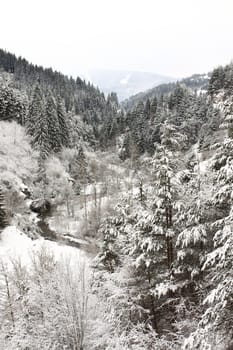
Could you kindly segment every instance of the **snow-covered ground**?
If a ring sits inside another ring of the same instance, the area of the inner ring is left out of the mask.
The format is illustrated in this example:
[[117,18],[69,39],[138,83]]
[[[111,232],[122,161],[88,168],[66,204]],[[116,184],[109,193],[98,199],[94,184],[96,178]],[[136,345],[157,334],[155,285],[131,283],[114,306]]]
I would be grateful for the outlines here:
[[[47,250],[53,254],[56,260],[70,260],[71,265],[77,265],[77,261],[84,261],[89,263],[91,258],[96,254],[94,246],[89,248],[85,249],[84,245],[91,245],[85,234],[94,224],[94,220],[104,216],[108,209],[109,205],[114,205],[114,199],[128,190],[132,196],[138,195],[139,189],[138,178],[133,171],[119,164],[113,164],[107,162],[107,175],[104,180],[87,186],[81,191],[81,195],[77,197],[69,203],[69,211],[66,203],[59,206],[46,220],[50,229],[54,231],[58,236],[58,241],[50,241],[43,238],[32,239],[22,232],[21,232],[14,226],[10,226],[2,231],[0,241],[0,259],[9,261],[16,258],[20,259],[24,265],[28,265],[35,254],[42,249]],[[79,244],[85,250],[79,249],[74,246],[67,245],[64,241],[59,243],[59,235],[66,238],[72,242]],[[31,213],[30,218],[34,223],[38,221],[37,214]],[[120,177],[115,182],[113,173]],[[27,200],[27,207],[30,207],[30,200]]]
[[199,152],[199,144],[197,143],[193,146],[193,150],[195,154],[196,158],[196,159],[198,163],[194,169],[194,170],[199,172],[200,175],[205,175],[208,170],[208,166],[209,168],[210,161],[209,159],[203,160],[204,157],[203,156],[202,152]]
[[56,261],[67,261],[72,266],[76,266],[77,268],[77,263],[89,262],[89,258],[87,256],[83,251],[78,249],[74,247],[62,245],[56,242],[46,240],[42,238],[37,239],[33,240],[20,231],[14,226],[9,226],[3,230],[1,234],[0,247],[0,259],[6,263],[14,259],[19,259],[23,264],[28,266],[34,254],[42,249],[46,250],[54,255]]

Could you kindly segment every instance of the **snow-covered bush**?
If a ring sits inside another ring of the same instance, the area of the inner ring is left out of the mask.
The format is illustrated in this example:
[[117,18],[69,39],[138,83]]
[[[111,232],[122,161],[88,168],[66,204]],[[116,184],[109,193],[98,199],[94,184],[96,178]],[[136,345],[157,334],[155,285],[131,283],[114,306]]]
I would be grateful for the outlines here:
[[30,146],[28,137],[26,136],[24,128],[15,122],[6,122],[0,121],[0,175],[1,173],[0,181],[4,194],[6,207],[9,217],[11,217],[16,213],[27,210],[25,202],[25,195],[23,192],[24,185],[31,187],[37,170],[37,155]]
[[64,200],[67,201],[73,196],[72,183],[71,179],[64,166],[61,162],[57,157],[49,157],[45,164],[46,172],[46,197],[49,199],[53,199],[54,203],[62,203]]
[[53,254],[43,246],[40,251],[34,252],[30,265],[27,267],[18,260],[14,258],[10,264],[0,263],[1,275],[0,283],[1,287],[0,308],[1,308],[0,323],[0,342],[5,350],[22,349],[54,349],[59,350],[68,349],[79,350],[83,347],[86,330],[87,302],[87,287],[86,278],[87,276],[84,264],[79,264],[79,270],[74,270],[68,262],[60,261],[56,261]]

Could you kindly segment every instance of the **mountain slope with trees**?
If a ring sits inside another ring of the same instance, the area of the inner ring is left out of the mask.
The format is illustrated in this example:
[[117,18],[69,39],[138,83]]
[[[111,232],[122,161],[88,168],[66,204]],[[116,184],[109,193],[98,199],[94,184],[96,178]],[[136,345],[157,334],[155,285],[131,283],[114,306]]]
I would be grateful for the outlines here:
[[170,93],[173,92],[176,87],[177,83],[177,82],[184,87],[191,89],[189,90],[198,91],[204,91],[208,89],[208,84],[210,79],[211,73],[207,73],[209,74],[195,74],[190,77],[185,78],[180,80],[176,82],[172,82],[164,84],[161,84],[153,88],[137,94],[124,101],[123,100],[123,105],[126,109],[126,110],[130,109],[138,103],[142,101],[142,102],[146,102],[147,99],[152,99],[155,97],[161,97],[161,95],[165,95]]
[[[57,73],[34,66],[3,52],[1,56],[0,107],[0,236],[1,273],[0,284],[1,330],[0,343],[6,349],[47,348],[62,349],[66,346],[75,350],[130,350],[170,349],[191,350],[230,350],[233,342],[232,298],[233,292],[232,275],[233,219],[232,215],[233,113],[233,64],[217,68],[210,77],[206,90],[198,93],[181,83],[176,83],[168,92],[139,102],[126,112],[120,109],[116,95],[112,93],[106,98],[96,89],[83,82],[79,84]],[[44,226],[52,236],[53,244],[73,244],[73,250],[95,244],[95,249],[86,260],[91,270],[87,277],[82,265],[69,266],[46,251],[33,251],[32,261],[27,265],[14,259],[9,262],[4,254],[8,251],[7,241],[15,237],[36,246],[40,242]]]
[[0,50],[0,80],[1,84],[0,93],[0,120],[16,120],[25,125],[27,117],[27,111],[30,107],[30,102],[33,98],[34,89],[37,84],[40,88],[42,95],[46,96],[51,95],[56,101],[60,100],[60,111],[62,107],[61,104],[65,104],[63,113],[66,120],[67,121],[77,115],[81,116],[82,121],[87,125],[92,134],[92,138],[98,141],[102,131],[106,129],[105,125],[109,117],[115,117],[119,108],[118,101],[115,94],[110,94],[106,99],[103,93],[99,89],[77,77],[76,80],[71,77],[70,78],[58,72],[38,66],[32,64],[20,57],[19,58],[10,53]]

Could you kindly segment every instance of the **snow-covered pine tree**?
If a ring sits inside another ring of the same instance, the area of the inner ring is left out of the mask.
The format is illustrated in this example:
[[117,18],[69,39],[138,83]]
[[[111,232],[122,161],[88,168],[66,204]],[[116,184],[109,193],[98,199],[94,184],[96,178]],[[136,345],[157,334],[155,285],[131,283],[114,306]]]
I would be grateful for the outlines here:
[[233,101],[228,101],[226,105],[225,104],[225,108],[224,112],[225,116],[223,123],[220,126],[221,129],[226,129],[228,133],[228,137],[232,139],[233,137]]
[[164,236],[166,242],[167,256],[167,265],[170,270],[174,259],[174,245],[173,238],[175,234],[175,219],[177,202],[179,201],[179,194],[181,190],[179,180],[176,175],[177,158],[174,150],[177,148],[181,148],[185,138],[178,132],[175,126],[165,123],[161,129],[161,145],[157,145],[155,153],[152,159],[155,193],[153,207],[155,220],[158,227],[160,227],[160,231]]
[[214,190],[214,194],[211,200],[213,206],[216,212],[216,220],[208,225],[212,232],[214,248],[203,257],[202,271],[205,273],[209,288],[207,292],[203,303],[206,308],[196,329],[186,340],[183,348],[189,350],[198,349],[226,349],[233,336],[232,330],[233,326],[232,310],[233,304],[232,300],[233,290],[233,277],[232,272],[233,256],[232,252],[233,242],[233,229],[232,225],[233,219],[233,193],[232,189],[233,175],[233,149],[232,128],[231,105],[230,103],[225,110],[225,120],[219,127],[228,130],[228,137],[221,143],[214,145],[215,153],[210,165],[215,172]]
[[62,146],[67,147],[68,147],[70,143],[69,136],[69,131],[68,124],[66,119],[68,118],[66,114],[64,102],[60,96],[58,96],[57,103],[57,115],[59,124],[60,138],[60,139]]
[[13,89],[6,84],[5,84],[1,82],[0,89],[0,120],[15,120],[19,122],[19,123],[23,123],[23,120],[25,116],[26,110],[26,99],[24,95],[25,94],[19,91],[20,90]]
[[[232,151],[233,147],[233,143],[232,139],[226,139],[218,150],[212,162],[213,169],[216,169],[216,161],[218,167],[216,179],[214,185],[216,192],[212,199],[216,212],[220,218],[214,222],[209,224],[209,229],[214,233],[213,240],[214,249],[203,257],[202,271],[205,272],[206,278],[208,282],[208,289],[203,303],[206,308],[196,329],[188,338],[185,342],[183,349],[187,350],[200,349],[226,349],[233,336],[232,330],[233,326],[232,310],[233,304],[232,298],[233,292],[233,276],[232,272],[233,258],[232,248],[233,246],[233,207],[232,203],[233,193],[232,189],[233,173],[233,156]],[[223,163],[219,163],[219,159],[225,160],[225,166]],[[220,169],[218,164],[222,165]]]
[[79,144],[77,149],[75,152],[73,160],[71,166],[71,174],[73,178],[81,184],[82,183],[87,183],[87,162],[82,145],[80,144]]
[[36,149],[40,152],[41,156],[42,159],[46,159],[51,149],[50,146],[49,138],[48,133],[48,128],[46,115],[44,110],[43,109],[38,117],[35,127],[35,132],[33,138],[32,143],[35,149]]
[[156,115],[158,103],[157,97],[155,96],[152,101],[151,103],[150,110],[150,120],[151,124],[153,124],[155,119],[156,119]]
[[111,113],[104,117],[104,118],[102,126],[100,132],[100,143],[102,148],[104,149],[107,147],[115,145],[115,140],[117,133],[117,124],[116,120],[115,115],[114,113]]
[[164,146],[157,146],[155,154],[153,158],[154,176],[154,184],[156,192],[156,196],[154,198],[154,205],[153,203],[154,215],[157,229],[160,233],[160,235],[164,237],[166,241],[167,259],[167,265],[170,270],[174,258],[173,245],[173,239],[174,235],[173,226],[173,208],[174,202],[173,204],[175,194],[172,182],[171,181],[174,175],[173,170],[170,163],[171,155]]
[[146,119],[150,119],[151,107],[150,101],[148,98],[147,100],[144,107],[144,115]]
[[[128,254],[133,258],[134,262],[133,264],[136,269],[138,274],[145,280],[149,283],[149,285],[153,284],[155,279],[159,281],[159,276],[164,268],[166,264],[166,245],[164,239],[164,233],[162,229],[158,224],[152,210],[144,207],[143,203],[138,203],[137,206],[135,204],[133,213],[129,216],[128,220],[131,224],[131,234],[129,231],[129,238],[132,242],[131,245],[132,246]],[[128,231],[130,227],[128,223]]]
[[45,167],[44,163],[51,149],[48,134],[48,127],[46,114],[45,109],[44,97],[41,90],[40,86],[37,84],[34,90],[30,104],[26,121],[26,128],[27,132],[31,137],[31,143],[33,147],[39,152],[39,157],[38,161],[39,165],[39,172],[38,174],[40,182],[43,178],[43,184],[45,177]]
[[225,118],[223,122],[220,126],[221,129],[227,130],[228,137],[221,143],[213,145],[216,150],[215,155],[212,161],[211,167],[216,171],[216,189],[215,194],[213,200],[215,205],[219,210],[223,212],[223,216],[227,216],[230,210],[232,203],[232,198],[233,164],[233,103],[228,103],[225,109]]
[[134,113],[134,119],[131,128],[131,138],[135,147],[136,157],[142,154],[146,149],[146,137],[147,127],[146,129],[147,122],[144,117],[144,106],[142,102],[138,104]]
[[48,131],[48,141],[50,148],[50,150],[56,153],[56,152],[60,151],[60,150],[62,146],[61,138],[61,134],[59,122],[57,113],[57,109],[55,100],[51,92],[48,92],[47,99],[45,107],[45,111],[47,123]]
[[233,258],[233,224],[232,226],[233,218],[231,214],[225,221],[225,224],[223,228],[217,231],[214,237],[214,250],[207,255],[205,263],[203,267],[203,271],[208,271],[211,278],[212,288],[204,301],[204,305],[209,306],[202,318],[201,324],[207,334],[207,337],[211,338],[210,328],[218,337],[223,334],[225,339],[233,339],[233,319],[232,315],[233,301],[233,274],[232,270]]
[[36,127],[40,116],[43,112],[44,106],[44,100],[42,92],[39,85],[37,84],[34,89],[31,100],[29,106],[27,117],[25,123],[26,128],[27,132],[31,137],[32,135],[32,142],[33,144],[33,139],[35,136]]
[[102,236],[102,244],[101,249],[95,260],[96,260],[97,267],[98,266],[104,266],[104,268],[108,271],[112,273],[119,264],[120,262],[119,249],[117,249],[118,243],[118,232],[116,223],[118,222],[117,218],[109,217],[104,220],[100,227],[99,232]]
[[178,218],[178,220],[180,231],[176,241],[177,255],[176,272],[178,279],[185,281],[188,285],[202,276],[201,269],[207,250],[207,242],[208,244],[206,217],[204,218],[205,205],[201,187],[202,181],[200,176],[199,159],[197,159],[197,163],[192,173],[188,173],[190,177],[188,182],[181,185],[184,187],[183,196],[183,206]]
[[218,90],[222,89],[223,85],[224,85],[225,75],[224,68],[220,66],[220,67],[215,68],[212,73],[209,83],[209,85],[208,90],[211,96],[212,96],[218,92]]

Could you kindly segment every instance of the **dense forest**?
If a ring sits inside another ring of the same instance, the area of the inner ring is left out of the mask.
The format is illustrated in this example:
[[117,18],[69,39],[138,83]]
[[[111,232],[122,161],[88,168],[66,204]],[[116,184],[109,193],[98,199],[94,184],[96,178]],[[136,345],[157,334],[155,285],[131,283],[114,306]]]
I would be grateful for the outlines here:
[[[12,349],[137,350],[161,349],[206,350],[229,350],[233,348],[233,230],[232,193],[233,170],[233,64],[217,68],[207,76],[196,75],[176,83],[166,84],[138,95],[120,105],[114,92],[106,97],[99,89],[79,78],[69,78],[57,72],[30,64],[24,59],[0,50],[0,269],[1,273],[0,284],[0,349]],[[60,259],[40,242],[47,242],[52,248],[59,242],[72,261],[73,252],[82,250],[85,255],[73,264]],[[13,245],[16,238],[30,249],[30,260],[26,252],[20,261],[3,247]]]

